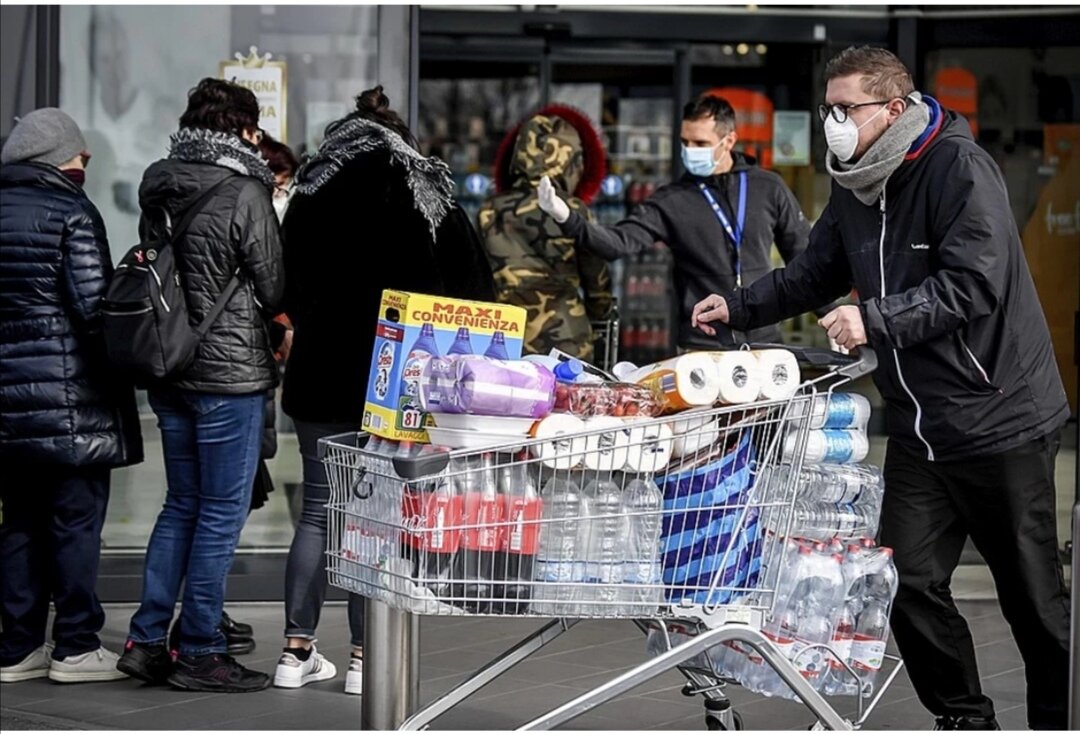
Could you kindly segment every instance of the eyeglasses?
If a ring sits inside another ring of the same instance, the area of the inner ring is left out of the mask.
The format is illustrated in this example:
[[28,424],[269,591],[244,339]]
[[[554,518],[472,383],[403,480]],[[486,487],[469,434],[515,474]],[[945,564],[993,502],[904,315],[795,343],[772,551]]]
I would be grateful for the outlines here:
[[831,105],[825,104],[819,104],[818,109],[820,119],[823,123],[830,114],[836,122],[841,123],[846,121],[851,110],[866,106],[879,105],[885,105],[893,100],[885,100],[883,101],[877,101],[852,104],[845,104],[839,103]]

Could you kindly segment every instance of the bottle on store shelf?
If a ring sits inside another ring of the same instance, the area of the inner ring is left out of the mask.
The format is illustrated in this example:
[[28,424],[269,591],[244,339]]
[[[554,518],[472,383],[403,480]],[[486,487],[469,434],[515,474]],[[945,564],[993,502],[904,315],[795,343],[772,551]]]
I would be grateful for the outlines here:
[[503,517],[504,525],[500,540],[500,551],[496,557],[495,579],[492,608],[495,613],[508,614],[521,614],[527,611],[531,597],[535,560],[539,544],[540,520],[542,513],[542,503],[524,453],[517,457],[516,463],[501,468],[498,477],[504,504]]
[[632,480],[623,491],[623,512],[628,524],[623,554],[623,584],[638,585],[638,589],[630,586],[626,589],[627,613],[642,616],[654,616],[661,601],[663,588],[660,558],[661,513],[663,508],[663,494],[648,474],[641,478]]
[[587,537],[583,527],[587,525],[588,505],[579,486],[573,479],[561,475],[548,480],[541,492],[543,519],[533,578],[537,581],[532,603],[532,611],[551,616],[574,614],[574,607],[579,597],[579,585],[583,578],[585,565],[585,553],[582,542]]

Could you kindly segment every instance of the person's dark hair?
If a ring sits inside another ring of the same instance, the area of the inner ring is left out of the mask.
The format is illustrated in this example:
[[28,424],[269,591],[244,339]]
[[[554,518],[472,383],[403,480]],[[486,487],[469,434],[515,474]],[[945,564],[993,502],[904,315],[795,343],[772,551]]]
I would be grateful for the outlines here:
[[898,57],[886,49],[867,46],[847,48],[827,62],[825,72],[825,81],[857,74],[862,76],[861,85],[864,92],[878,99],[904,98],[915,90],[910,72]]
[[708,118],[714,118],[717,129],[721,136],[728,134],[735,129],[735,113],[733,108],[727,100],[721,97],[713,95],[704,95],[684,106],[682,120],[687,121],[695,121]]
[[294,176],[299,166],[299,161],[291,149],[285,144],[264,133],[262,138],[258,145],[261,154],[271,171],[275,174],[284,174],[290,177]]
[[256,96],[251,90],[231,82],[214,78],[204,78],[189,92],[187,109],[180,118],[180,128],[197,128],[239,135],[244,131],[257,129],[259,120],[259,106]]
[[[405,122],[398,113],[390,108],[390,100],[383,92],[383,87],[379,85],[371,89],[363,91],[355,98],[356,104],[356,110],[348,115],[345,119],[363,118],[377,123],[395,132],[408,144],[414,148],[418,148],[417,142]],[[333,126],[326,129],[329,133]]]

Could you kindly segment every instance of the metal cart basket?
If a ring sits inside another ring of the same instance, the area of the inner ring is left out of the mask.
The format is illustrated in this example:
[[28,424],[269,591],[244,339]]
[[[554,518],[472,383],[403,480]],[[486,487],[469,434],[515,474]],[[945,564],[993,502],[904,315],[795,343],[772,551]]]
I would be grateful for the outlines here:
[[[790,399],[698,410],[665,417],[633,421],[554,438],[508,438],[504,445],[449,452],[406,444],[371,447],[368,435],[354,433],[326,438],[319,443],[331,487],[327,558],[329,583],[368,598],[369,639],[384,633],[369,627],[387,619],[399,642],[367,650],[364,705],[378,712],[366,725],[419,729],[584,619],[624,619],[665,636],[664,652],[522,727],[541,730],[558,726],[673,667],[689,679],[685,693],[704,696],[709,727],[731,729],[742,726],[725,695],[726,681],[709,662],[708,650],[731,640],[753,649],[810,709],[822,727],[842,730],[860,725],[899,669],[898,665],[864,710],[865,687],[857,697],[860,715],[854,723],[845,720],[760,629],[775,603],[782,540],[790,529],[815,398],[829,400],[837,387],[874,369],[877,361],[869,350],[804,383]],[[421,711],[398,688],[416,688],[418,650],[406,643],[417,615],[470,615],[536,617],[552,620]],[[858,682],[858,675],[824,646],[809,646],[800,655],[832,656]],[[692,632],[675,645],[667,632],[674,623]]]

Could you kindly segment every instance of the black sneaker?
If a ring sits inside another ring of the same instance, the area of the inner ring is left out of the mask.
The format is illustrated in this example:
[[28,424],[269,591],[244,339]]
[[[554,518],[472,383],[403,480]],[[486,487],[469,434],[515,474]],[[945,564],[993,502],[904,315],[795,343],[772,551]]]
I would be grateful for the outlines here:
[[173,671],[173,659],[165,645],[161,644],[152,645],[128,640],[123,653],[116,665],[117,669],[131,677],[144,682],[156,685],[164,684]]
[[994,716],[985,717],[981,716],[965,715],[967,716],[947,716],[937,717],[933,730],[1000,730],[1001,728]]
[[241,655],[251,653],[256,647],[253,637],[253,629],[250,625],[234,621],[224,610],[219,628],[226,639],[228,655]]
[[174,672],[168,678],[168,683],[176,688],[191,691],[237,693],[258,691],[267,688],[272,681],[267,674],[247,669],[226,654],[213,653],[208,655],[194,656],[181,656],[176,660]]
[[251,625],[233,620],[224,610],[223,612],[220,627],[227,637],[236,636],[234,637],[252,638],[254,630]]

